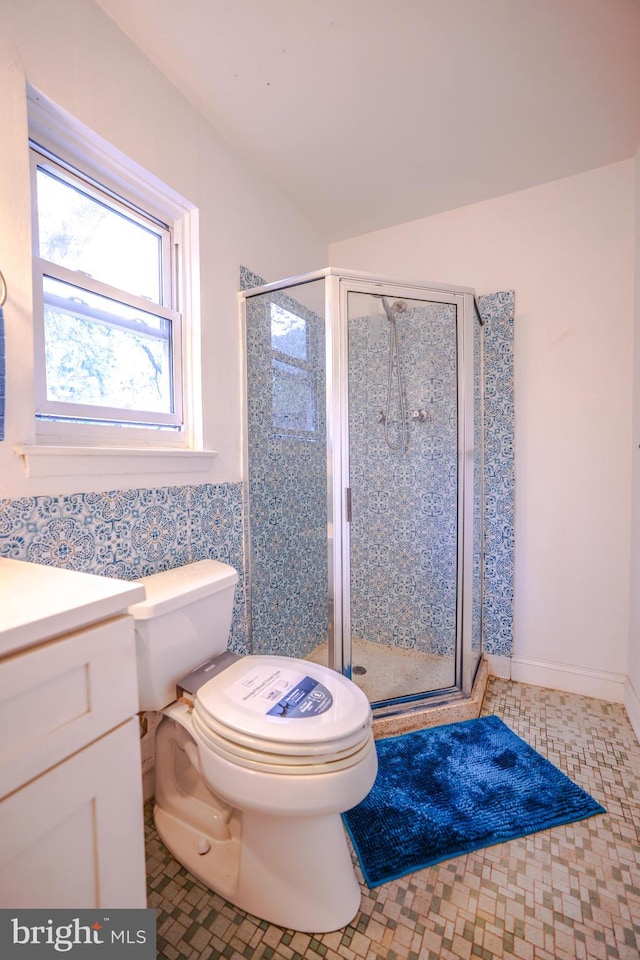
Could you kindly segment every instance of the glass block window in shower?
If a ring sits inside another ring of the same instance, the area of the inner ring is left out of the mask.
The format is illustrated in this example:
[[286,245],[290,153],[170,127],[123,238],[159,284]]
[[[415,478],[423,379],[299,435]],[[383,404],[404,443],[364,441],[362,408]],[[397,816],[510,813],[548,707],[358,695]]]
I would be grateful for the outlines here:
[[277,431],[302,437],[313,437],[316,431],[316,389],[308,324],[306,318],[272,302],[270,306],[271,322],[273,427]]

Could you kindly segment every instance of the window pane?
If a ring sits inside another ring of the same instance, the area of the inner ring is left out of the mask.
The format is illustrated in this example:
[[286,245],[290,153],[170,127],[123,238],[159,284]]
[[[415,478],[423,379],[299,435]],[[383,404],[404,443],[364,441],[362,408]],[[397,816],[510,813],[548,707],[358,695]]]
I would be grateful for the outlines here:
[[293,357],[300,359],[307,359],[307,336],[306,321],[300,317],[274,303],[271,303],[271,334],[272,348]]
[[39,167],[37,173],[39,240],[39,253],[42,258],[72,270],[79,271],[93,278],[158,303],[162,303],[161,234],[144,226],[71,184]]
[[171,321],[140,311],[57,280],[44,278],[45,348],[47,380],[47,396],[50,400],[123,409],[167,413],[173,413],[171,381]]
[[277,429],[297,432],[312,433],[316,430],[314,383],[310,372],[295,366],[275,360],[273,360],[273,426]]

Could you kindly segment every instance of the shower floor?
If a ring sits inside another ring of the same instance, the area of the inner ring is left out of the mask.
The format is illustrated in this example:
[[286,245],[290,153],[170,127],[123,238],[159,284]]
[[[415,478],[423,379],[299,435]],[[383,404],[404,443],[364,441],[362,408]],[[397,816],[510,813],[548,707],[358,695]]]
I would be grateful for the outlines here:
[[[352,679],[372,703],[439,690],[453,685],[455,669],[454,658],[393,647],[354,637],[352,641]],[[327,665],[327,643],[323,642],[305,658],[313,662]],[[364,674],[356,668],[364,668]]]

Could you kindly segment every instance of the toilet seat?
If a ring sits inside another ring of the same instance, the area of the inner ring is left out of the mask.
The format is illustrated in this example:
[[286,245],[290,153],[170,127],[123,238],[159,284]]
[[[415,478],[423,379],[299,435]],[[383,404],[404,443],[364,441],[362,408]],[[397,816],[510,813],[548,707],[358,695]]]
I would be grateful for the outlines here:
[[319,759],[332,753],[347,751],[358,746],[366,735],[370,725],[357,729],[350,735],[338,740],[300,743],[298,742],[290,743],[283,739],[258,737],[245,734],[211,716],[196,698],[194,714],[201,729],[250,751],[275,753],[284,757],[290,757],[290,763],[306,762],[303,757]]
[[250,749],[219,736],[205,726],[194,711],[192,718],[194,734],[203,746],[234,765],[271,774],[297,775],[323,774],[344,770],[360,762],[369,746],[372,736],[371,730],[352,747],[324,755],[312,754],[281,754]]
[[204,745],[225,758],[242,766],[277,773],[297,774],[343,769],[358,763],[371,738],[371,715],[369,701],[358,688],[336,672],[320,665],[284,657],[248,656],[237,661],[205,684],[197,692],[192,718],[195,733]]

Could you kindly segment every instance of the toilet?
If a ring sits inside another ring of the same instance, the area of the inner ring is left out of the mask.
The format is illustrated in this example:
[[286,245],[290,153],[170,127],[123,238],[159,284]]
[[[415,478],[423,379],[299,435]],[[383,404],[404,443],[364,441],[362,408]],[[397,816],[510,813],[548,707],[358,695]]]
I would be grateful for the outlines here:
[[321,933],[340,929],[353,919],[360,907],[360,893],[340,815],[363,800],[376,780],[377,764],[369,701],[356,685],[333,670],[304,660],[266,655],[235,656],[226,651],[238,573],[229,565],[213,560],[204,560],[141,579],[147,598],[129,608],[135,621],[140,711],[163,711],[156,735],[154,820],[160,837],[177,860],[213,891],[254,916],[298,932]]

